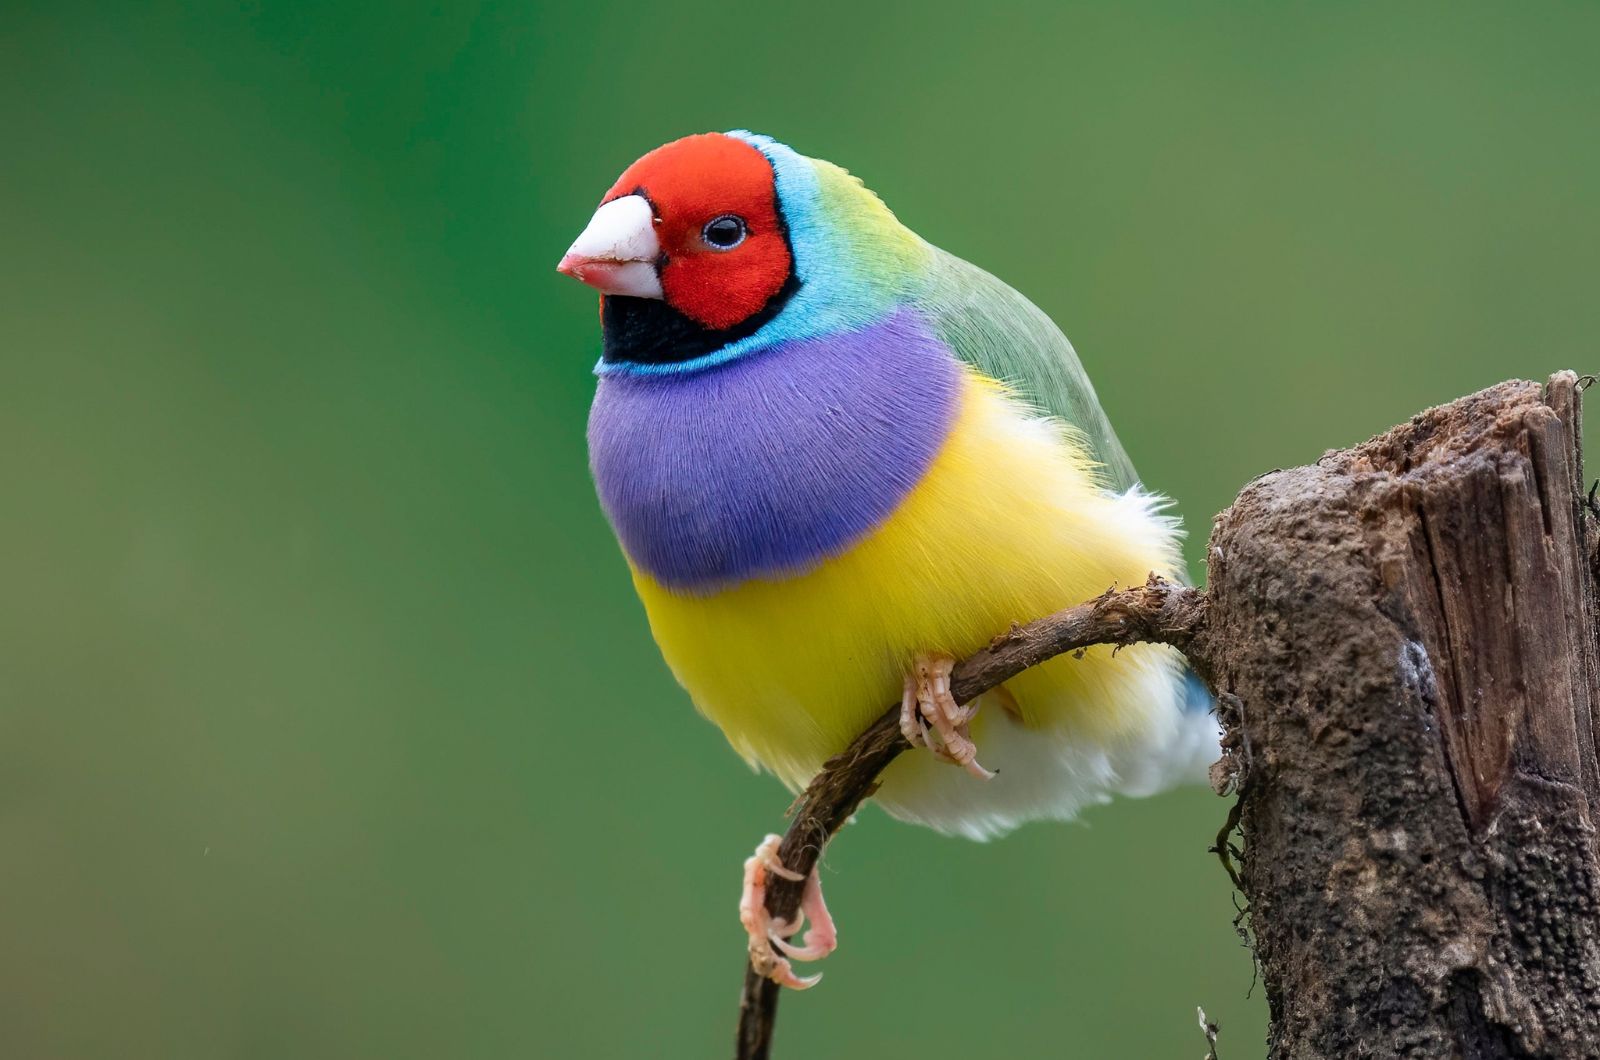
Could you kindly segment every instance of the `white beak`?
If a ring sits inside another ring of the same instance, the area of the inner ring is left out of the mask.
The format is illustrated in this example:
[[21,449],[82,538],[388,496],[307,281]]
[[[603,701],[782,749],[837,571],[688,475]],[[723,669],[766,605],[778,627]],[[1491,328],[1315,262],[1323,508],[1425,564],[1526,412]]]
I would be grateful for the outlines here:
[[664,295],[655,266],[661,250],[654,229],[653,209],[643,197],[637,194],[624,196],[603,204],[558,264],[558,271],[573,277],[605,294],[661,299]]

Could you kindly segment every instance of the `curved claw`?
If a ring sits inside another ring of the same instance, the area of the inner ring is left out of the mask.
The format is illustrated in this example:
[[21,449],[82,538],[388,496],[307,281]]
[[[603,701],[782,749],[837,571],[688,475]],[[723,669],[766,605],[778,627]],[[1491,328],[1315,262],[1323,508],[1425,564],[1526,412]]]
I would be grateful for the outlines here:
[[[827,956],[837,947],[837,933],[835,924],[824,900],[819,877],[814,869],[807,877],[801,900],[800,915],[794,924],[772,925],[774,934],[770,937],[773,945],[789,957],[803,961],[815,961]],[[809,920],[811,926],[798,946],[788,941],[786,937],[793,934],[799,929],[801,920]]]
[[777,962],[778,967],[767,977],[782,986],[797,990],[806,990],[816,985],[823,977],[823,973],[818,973],[808,976],[796,976],[787,960],[778,957]]

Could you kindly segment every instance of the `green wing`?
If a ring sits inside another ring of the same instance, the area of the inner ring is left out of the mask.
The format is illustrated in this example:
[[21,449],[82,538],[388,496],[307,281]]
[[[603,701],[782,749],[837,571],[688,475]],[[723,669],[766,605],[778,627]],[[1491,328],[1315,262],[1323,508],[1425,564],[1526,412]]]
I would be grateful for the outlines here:
[[1094,458],[1103,466],[1107,487],[1121,492],[1138,483],[1137,475],[1099,403],[1093,387],[1067,338],[1048,316],[1019,293],[986,272],[950,254],[935,249],[929,288],[916,302],[933,320],[940,336],[962,360],[991,377],[1006,383],[1016,394],[1039,409],[1067,423],[1084,437]]

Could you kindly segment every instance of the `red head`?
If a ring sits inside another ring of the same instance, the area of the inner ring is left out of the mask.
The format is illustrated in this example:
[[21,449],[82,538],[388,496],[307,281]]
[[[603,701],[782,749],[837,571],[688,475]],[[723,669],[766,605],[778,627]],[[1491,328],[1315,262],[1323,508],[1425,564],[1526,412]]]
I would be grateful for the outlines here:
[[615,327],[631,333],[643,325],[672,333],[673,350],[644,351],[648,360],[674,360],[693,355],[709,342],[713,348],[769,318],[794,286],[793,258],[769,160],[756,147],[732,136],[714,133],[689,136],[654,150],[628,168],[607,193],[594,217],[557,268],[602,291],[609,357]]

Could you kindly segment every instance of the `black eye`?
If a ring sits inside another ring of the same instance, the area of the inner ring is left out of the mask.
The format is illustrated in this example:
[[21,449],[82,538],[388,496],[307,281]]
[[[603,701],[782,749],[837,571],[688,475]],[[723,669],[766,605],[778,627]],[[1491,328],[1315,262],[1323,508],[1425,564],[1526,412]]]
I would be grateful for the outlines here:
[[706,223],[702,230],[702,238],[707,245],[718,250],[730,250],[743,242],[747,234],[746,222],[742,218],[729,214],[720,216]]

